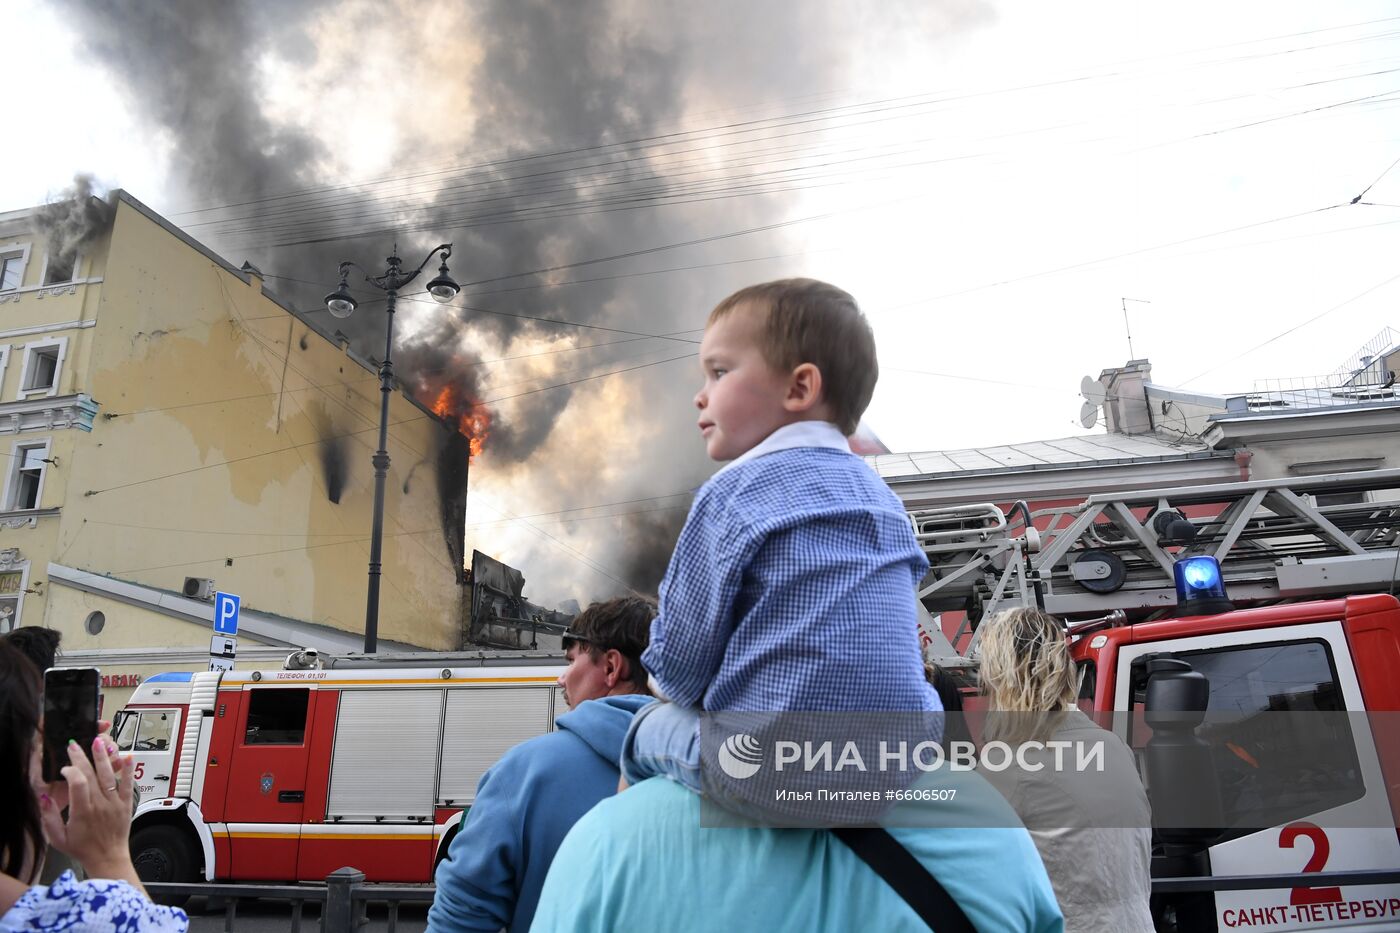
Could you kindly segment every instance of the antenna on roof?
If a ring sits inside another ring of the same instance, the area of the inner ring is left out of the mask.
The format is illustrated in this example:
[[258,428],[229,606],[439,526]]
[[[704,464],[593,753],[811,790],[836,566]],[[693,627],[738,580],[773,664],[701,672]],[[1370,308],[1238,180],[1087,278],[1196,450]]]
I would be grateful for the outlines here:
[[1125,332],[1127,337],[1129,353],[1129,360],[1136,359],[1133,349],[1129,323],[1129,319],[1126,307],[1126,301],[1132,301],[1142,303],[1152,303],[1148,300],[1131,298],[1125,298],[1120,299],[1125,325]]

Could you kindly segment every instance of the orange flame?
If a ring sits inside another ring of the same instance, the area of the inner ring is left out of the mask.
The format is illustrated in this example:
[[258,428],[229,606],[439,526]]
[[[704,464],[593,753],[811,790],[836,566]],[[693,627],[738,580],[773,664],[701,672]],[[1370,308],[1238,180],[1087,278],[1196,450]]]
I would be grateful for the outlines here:
[[469,439],[469,463],[474,463],[483,450],[491,428],[491,416],[483,403],[472,400],[466,400],[465,407],[459,397],[457,387],[449,383],[441,389],[431,407],[434,413],[443,418],[456,418],[459,431]]

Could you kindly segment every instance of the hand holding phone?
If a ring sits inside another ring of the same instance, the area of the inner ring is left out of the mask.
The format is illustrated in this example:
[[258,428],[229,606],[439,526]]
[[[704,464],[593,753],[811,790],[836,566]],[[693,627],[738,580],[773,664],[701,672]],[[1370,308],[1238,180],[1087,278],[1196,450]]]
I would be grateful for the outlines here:
[[63,781],[61,768],[69,764],[68,743],[75,741],[91,760],[93,743],[98,734],[98,716],[100,673],[96,668],[51,668],[44,674],[43,779],[47,782]]
[[104,736],[96,739],[87,749],[80,748],[75,740],[67,745],[67,783],[49,785],[50,792],[40,797],[40,814],[49,844],[73,858],[93,877],[126,881],[140,889],[142,884],[131,862],[129,842],[133,796],[134,759],[118,754],[113,740]]

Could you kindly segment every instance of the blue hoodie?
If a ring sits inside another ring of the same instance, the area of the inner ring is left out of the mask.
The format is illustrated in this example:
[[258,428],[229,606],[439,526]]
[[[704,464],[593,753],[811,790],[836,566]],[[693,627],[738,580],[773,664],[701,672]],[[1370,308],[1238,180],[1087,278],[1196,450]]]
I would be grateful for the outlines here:
[[436,872],[437,891],[428,915],[429,933],[455,933],[461,931],[529,930],[542,887],[556,850],[574,823],[600,801],[616,792],[619,779],[618,761],[623,740],[635,712],[654,698],[643,695],[621,695],[586,701],[556,719],[557,730],[516,745],[480,778],[474,803]]

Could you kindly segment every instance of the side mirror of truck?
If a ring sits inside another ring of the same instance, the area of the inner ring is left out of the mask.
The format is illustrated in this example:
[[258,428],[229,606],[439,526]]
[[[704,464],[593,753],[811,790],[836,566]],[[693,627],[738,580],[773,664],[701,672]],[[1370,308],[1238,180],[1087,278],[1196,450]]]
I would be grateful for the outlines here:
[[1153,730],[1144,750],[1145,766],[1158,838],[1165,842],[1203,845],[1218,834],[1224,824],[1224,811],[1211,745],[1195,733],[1205,718],[1210,692],[1209,679],[1192,669],[1188,662],[1175,658],[1161,657],[1148,660],[1144,708],[1146,724]]
[[[1205,718],[1210,692],[1209,680],[1181,659],[1160,656],[1147,661],[1144,703],[1145,719],[1152,731],[1143,753],[1152,811],[1156,847],[1152,867],[1153,877],[1186,877],[1211,875],[1208,846],[1223,831],[1224,809],[1211,745],[1195,733]],[[1178,929],[1215,929],[1214,898],[1209,894],[1186,894],[1167,899],[1153,896],[1153,912],[1160,922],[1164,913],[1170,913]]]

